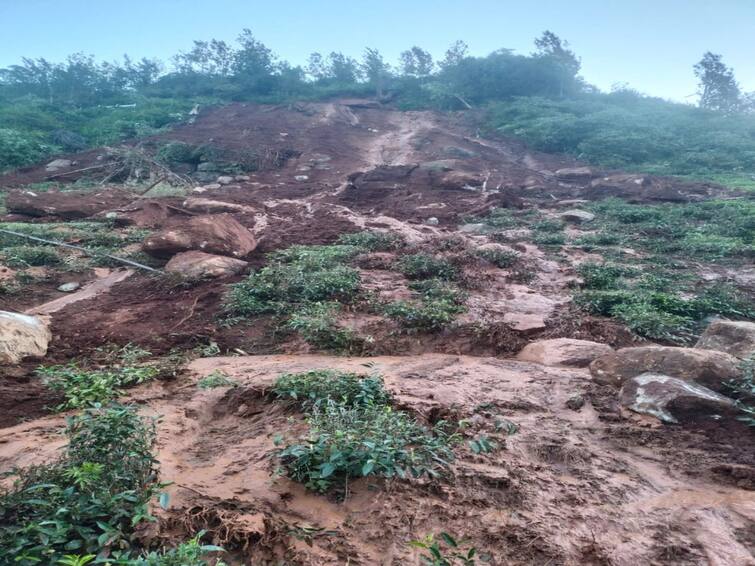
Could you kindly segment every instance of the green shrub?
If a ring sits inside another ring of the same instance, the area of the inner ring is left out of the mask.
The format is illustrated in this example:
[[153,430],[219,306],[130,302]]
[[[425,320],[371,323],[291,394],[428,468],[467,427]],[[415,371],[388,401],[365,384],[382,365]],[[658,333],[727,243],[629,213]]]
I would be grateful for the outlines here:
[[283,374],[277,379],[273,388],[273,393],[280,399],[296,401],[304,410],[311,410],[331,402],[349,407],[380,405],[387,405],[390,400],[390,396],[384,388],[382,380],[378,375],[367,376],[358,374],[327,369],[322,369],[290,374]]
[[691,318],[685,316],[673,314],[655,307],[651,304],[642,302],[634,302],[616,305],[610,313],[622,322],[631,330],[637,334],[648,338],[682,344],[687,343],[693,338],[694,322]]
[[535,223],[531,227],[535,232],[544,233],[555,233],[563,231],[565,224],[562,220],[545,219]]
[[455,318],[457,314],[463,312],[463,307],[449,300],[440,299],[438,300],[426,301],[418,304],[406,301],[396,301],[383,306],[385,315],[395,320],[402,326],[409,329],[436,331],[448,326]]
[[367,231],[340,235],[338,240],[338,244],[352,246],[367,251],[389,251],[397,249],[403,244],[403,240],[399,235],[388,232]]
[[397,266],[400,271],[409,279],[429,279],[434,278],[446,280],[452,280],[458,277],[458,269],[446,259],[423,254],[413,254],[404,256],[398,261]]
[[476,251],[476,254],[487,261],[500,268],[507,268],[513,266],[519,258],[519,253],[510,250],[498,249],[483,249]]
[[142,521],[149,518],[148,505],[156,490],[156,461],[151,452],[155,437],[154,424],[139,417],[132,407],[118,405],[108,408],[92,408],[69,420],[66,432],[69,443],[62,458],[56,462],[24,470],[11,488],[0,493],[0,563],[24,565],[55,563],[70,553],[98,554],[104,549],[129,549],[131,544],[131,534]]
[[346,406],[328,401],[322,406],[314,408],[307,418],[310,433],[297,444],[291,445],[277,453],[282,466],[289,478],[302,483],[313,491],[324,492],[336,485],[344,486],[349,479],[368,476],[395,477],[436,477],[446,469],[454,456],[448,438],[438,426],[434,431],[428,430],[409,416],[384,405]]
[[548,246],[560,246],[566,244],[566,237],[563,233],[557,232],[553,232],[551,233],[547,232],[545,233],[541,233],[534,235],[533,242],[539,245]]
[[52,146],[42,142],[41,137],[34,133],[0,127],[0,172],[7,170],[32,164],[40,160],[43,156],[51,154],[56,149]]
[[108,370],[86,370],[73,365],[66,366],[51,366],[40,368],[36,371],[45,381],[47,386],[64,394],[65,402],[55,408],[59,411],[84,408],[112,401],[121,395],[121,388],[137,385],[155,378],[159,373],[159,367],[149,365],[116,367]]
[[320,349],[341,352],[351,352],[363,345],[364,341],[353,330],[340,326],[335,319],[340,308],[340,303],[317,303],[305,304],[300,310],[291,314],[286,324],[287,328],[298,332],[307,343]]
[[227,376],[227,375],[220,371],[215,371],[198,381],[197,386],[201,389],[211,389],[221,387],[237,387],[237,382]]
[[159,147],[155,155],[156,160],[169,164],[176,163],[199,163],[199,155],[198,148],[194,145],[178,141],[170,141]]
[[340,265],[331,266],[313,263],[308,259],[294,264],[274,264],[252,274],[246,280],[234,285],[228,296],[226,308],[233,315],[247,316],[268,313],[284,314],[291,311],[298,305],[305,303],[334,301],[351,302],[359,292],[360,280],[358,272],[351,267]]
[[600,264],[587,262],[580,264],[577,268],[577,272],[583,280],[583,287],[590,289],[606,289],[615,288],[622,277],[637,275],[635,271],[626,267],[613,264]]
[[41,245],[37,246],[33,245],[23,245],[3,248],[0,254],[7,265],[14,268],[25,268],[35,266],[50,266],[57,265],[61,262],[61,258],[57,252],[53,247]]

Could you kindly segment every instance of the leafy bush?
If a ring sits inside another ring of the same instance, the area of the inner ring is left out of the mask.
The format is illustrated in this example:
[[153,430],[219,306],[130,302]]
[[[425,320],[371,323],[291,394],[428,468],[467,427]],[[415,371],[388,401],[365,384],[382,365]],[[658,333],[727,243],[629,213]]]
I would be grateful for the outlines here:
[[196,146],[184,142],[176,141],[170,141],[159,147],[155,155],[156,159],[168,164],[177,163],[195,163],[199,162],[199,152]]
[[406,301],[395,301],[384,306],[384,312],[387,316],[395,320],[404,327],[410,329],[417,329],[433,331],[442,329],[450,324],[460,312],[464,310],[461,306],[453,302],[441,299],[417,304]]
[[32,164],[39,160],[45,155],[51,153],[54,149],[50,144],[46,144],[41,141],[41,136],[33,133],[0,127],[0,172],[10,169]]
[[544,233],[539,233],[534,236],[533,241],[534,243],[545,246],[560,246],[566,244],[566,238],[564,234],[559,232],[546,232]]
[[136,385],[150,380],[157,376],[160,370],[155,366],[127,366],[105,370],[88,370],[80,368],[75,365],[66,366],[51,366],[40,368],[36,371],[44,379],[47,386],[64,394],[66,401],[55,408],[60,411],[72,409],[79,409],[109,402],[120,396],[122,388]]
[[115,405],[109,408],[93,408],[70,420],[66,432],[69,443],[62,458],[58,462],[26,469],[10,489],[0,493],[0,562],[22,566],[41,563],[52,564],[73,552],[97,554],[104,549],[129,549],[131,534],[140,522],[148,518],[148,503],[155,493],[156,461],[151,452],[155,436],[153,423],[140,418],[132,407]]
[[350,352],[360,348],[365,341],[352,330],[341,326],[336,321],[337,312],[341,308],[339,303],[318,303],[305,304],[299,311],[293,313],[286,324],[287,328],[298,332],[308,344],[321,349],[339,352]]
[[599,264],[590,262],[586,262],[577,266],[577,273],[583,278],[583,287],[590,289],[602,289],[615,288],[621,277],[637,275],[635,271],[626,267],[613,264]]
[[219,387],[236,387],[238,383],[222,372],[218,371],[215,371],[198,381],[197,386],[201,389],[211,389]]
[[338,240],[338,244],[356,247],[365,251],[390,251],[398,248],[404,243],[399,235],[388,232],[367,231],[341,235]]
[[423,254],[413,254],[404,256],[398,261],[397,266],[400,271],[409,279],[429,279],[434,278],[446,280],[452,280],[458,277],[458,269],[446,259]]
[[288,446],[277,454],[289,478],[300,482],[313,491],[324,492],[336,485],[344,485],[349,479],[375,475],[383,477],[436,477],[447,468],[454,455],[448,438],[440,428],[430,431],[405,414],[385,405],[345,406],[331,401],[313,409],[307,420],[310,430],[308,436],[296,444]]
[[61,258],[57,252],[53,247],[41,245],[38,246],[30,245],[4,247],[0,253],[4,261],[9,267],[18,268],[25,268],[35,266],[48,266],[57,265],[61,262]]
[[499,268],[505,268],[513,266],[519,257],[518,253],[510,250],[498,249],[484,249],[480,250],[477,250],[476,254]]
[[[468,545],[463,541],[457,541],[454,537],[447,533],[441,532],[438,540],[433,534],[429,534],[424,538],[420,540],[413,540],[408,543],[412,546],[423,550],[427,553],[421,556],[422,562],[427,566],[453,566],[457,564],[464,566],[474,566],[476,562],[477,551],[475,547],[470,547],[464,552],[461,547]],[[442,548],[445,546],[449,548]]]
[[273,392],[278,398],[294,400],[305,410],[310,410],[330,402],[350,407],[374,405],[387,405],[390,400],[389,394],[384,389],[382,379],[378,376],[368,376],[326,369],[282,375],[277,379],[273,388]]

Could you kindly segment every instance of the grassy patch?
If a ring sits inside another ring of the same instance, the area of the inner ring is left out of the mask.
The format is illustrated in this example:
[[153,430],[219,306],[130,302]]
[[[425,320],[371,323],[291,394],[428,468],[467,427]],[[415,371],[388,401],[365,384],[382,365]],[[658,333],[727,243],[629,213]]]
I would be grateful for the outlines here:
[[505,268],[512,267],[519,258],[519,254],[512,250],[489,248],[479,249],[475,254],[499,268]]
[[397,261],[397,266],[400,272],[410,279],[414,280],[435,278],[443,280],[455,280],[459,275],[457,267],[446,259],[424,254],[410,254],[402,257]]
[[340,352],[354,352],[362,349],[367,339],[360,336],[351,329],[340,326],[336,321],[336,317],[340,309],[340,303],[334,302],[322,303],[319,302],[308,304],[290,316],[286,324],[286,328],[298,332],[307,343],[319,349]]
[[403,240],[399,235],[387,232],[367,231],[341,235],[338,240],[338,244],[353,246],[363,251],[391,251],[400,248],[403,244]]
[[395,301],[383,306],[382,310],[385,315],[396,321],[404,328],[414,330],[437,331],[449,325],[457,315],[464,311],[464,295],[454,284],[438,279],[428,279],[412,282],[409,287],[419,296],[417,301]]

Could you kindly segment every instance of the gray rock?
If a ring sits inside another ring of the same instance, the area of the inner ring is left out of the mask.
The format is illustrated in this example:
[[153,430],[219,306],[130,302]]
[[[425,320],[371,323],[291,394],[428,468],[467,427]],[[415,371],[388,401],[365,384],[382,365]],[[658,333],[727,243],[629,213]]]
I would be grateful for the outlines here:
[[625,381],[644,373],[657,373],[674,376],[685,381],[695,381],[715,391],[723,391],[727,382],[740,376],[741,372],[738,359],[724,352],[691,348],[656,346],[624,348],[613,353],[596,359],[590,365],[590,371],[594,381],[601,384],[621,387]]
[[578,209],[570,209],[558,215],[558,217],[567,222],[576,224],[580,224],[590,222],[595,219],[595,215],[587,211],[582,210]]
[[583,407],[585,403],[585,398],[581,395],[577,394],[568,398],[565,404],[567,408],[575,411],[579,411]]
[[80,288],[80,283],[76,282],[70,282],[60,285],[57,289],[58,291],[65,292],[72,292]]
[[697,348],[721,351],[743,359],[755,354],[755,323],[744,321],[735,321],[717,320],[710,323],[694,347]]
[[0,311],[0,364],[15,364],[27,357],[42,357],[46,354],[49,342],[52,336],[47,324],[44,320],[38,317],[3,311]]
[[735,415],[737,411],[735,403],[730,399],[696,383],[657,373],[644,373],[629,380],[623,385],[619,395],[621,405],[635,412],[653,416],[666,423],[673,423]]
[[439,219],[436,217],[430,217],[426,219],[425,223],[428,225],[430,225],[435,226],[439,224]]
[[198,251],[187,251],[176,255],[165,265],[165,271],[171,273],[176,273],[192,279],[227,277],[241,272],[248,264],[244,261],[232,258],[210,254]]
[[486,224],[482,223],[470,223],[461,225],[458,229],[460,232],[471,233],[482,233],[490,231],[490,227]]
[[198,164],[197,171],[202,172],[215,172],[220,170],[220,166],[214,162],[203,162]]
[[217,177],[216,182],[221,185],[228,185],[230,184],[234,181],[234,177],[230,176],[221,176]]
[[57,159],[48,163],[44,169],[48,172],[54,172],[63,169],[71,167],[74,163],[73,161],[66,159]]
[[566,338],[557,338],[532,342],[523,348],[516,357],[520,360],[529,361],[548,366],[563,366],[586,367],[595,359],[613,352],[612,348],[605,344],[590,341]]

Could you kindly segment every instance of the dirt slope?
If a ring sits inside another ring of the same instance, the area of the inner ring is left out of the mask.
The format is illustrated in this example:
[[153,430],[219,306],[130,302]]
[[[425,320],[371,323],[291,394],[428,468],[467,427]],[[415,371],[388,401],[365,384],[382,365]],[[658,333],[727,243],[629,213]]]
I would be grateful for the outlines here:
[[[243,276],[185,286],[136,272],[99,272],[74,296],[56,292],[58,281],[33,287],[35,296],[0,297],[0,308],[50,314],[54,339],[44,364],[87,356],[103,345],[136,343],[159,355],[214,343],[241,356],[196,359],[175,380],[140,386],[128,395],[150,415],[160,416],[158,452],[163,480],[173,481],[171,509],[158,512],[160,521],[142,534],[145,540],[176,541],[203,529],[231,551],[237,564],[419,564],[418,555],[406,543],[445,530],[469,541],[494,564],[573,565],[688,564],[751,565],[755,539],[755,440],[745,427],[697,429],[665,426],[618,410],[615,393],[596,386],[585,369],[552,368],[511,359],[528,341],[561,336],[596,340],[617,347],[637,343],[637,339],[613,321],[576,315],[570,304],[575,265],[594,257],[570,247],[561,260],[534,244],[518,242],[503,247],[518,253],[523,269],[499,268],[478,259],[461,262],[466,312],[438,333],[408,333],[359,305],[339,315],[339,323],[373,337],[364,357],[324,356],[297,337],[276,332],[271,317],[259,317],[250,325],[225,327],[218,319],[228,286]],[[354,101],[272,107],[238,104],[202,112],[197,120],[150,141],[211,143],[229,150],[291,155],[281,167],[248,172],[248,178],[191,195],[254,208],[230,214],[258,238],[259,247],[246,258],[254,268],[265,264],[264,253],[298,244],[332,244],[340,234],[379,229],[400,234],[413,251],[441,254],[456,260],[494,241],[489,233],[469,223],[469,216],[497,207],[535,207],[546,220],[564,209],[560,200],[620,195],[647,202],[703,199],[722,192],[721,187],[596,171],[586,177],[568,178],[556,171],[581,165],[568,158],[534,153],[515,141],[481,139],[459,116],[389,110]],[[442,418],[468,420],[472,431],[491,431],[506,449],[475,455],[463,442],[449,478],[440,482],[354,481],[344,502],[313,494],[277,474],[270,458],[278,433],[293,437],[305,430],[301,415],[271,401],[264,391],[280,373],[317,368],[380,372],[399,405],[430,425]],[[46,391],[32,375],[33,364],[9,371],[0,382],[5,429],[0,430],[0,471],[53,459],[61,443],[62,416],[46,414]],[[380,300],[409,298],[409,280],[388,267],[397,257],[390,251],[357,257],[362,288]],[[152,229],[179,224],[187,215],[182,198],[148,199],[154,207],[135,219]],[[50,175],[39,166],[0,178],[0,187],[44,181]],[[201,390],[196,381],[218,369],[237,381],[239,387]],[[80,169],[97,162],[97,150],[74,156]],[[497,422],[512,422],[519,430],[510,436],[497,430]],[[582,409],[568,409],[567,400],[583,397]]]

